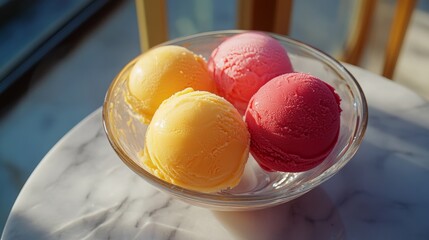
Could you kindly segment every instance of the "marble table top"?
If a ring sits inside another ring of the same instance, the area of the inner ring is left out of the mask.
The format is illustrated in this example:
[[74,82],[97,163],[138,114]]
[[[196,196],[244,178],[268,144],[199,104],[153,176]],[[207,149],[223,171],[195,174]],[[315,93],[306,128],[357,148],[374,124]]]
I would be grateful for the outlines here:
[[338,174],[305,195],[285,204],[267,209],[244,212],[216,212],[186,204],[156,190],[124,165],[111,148],[103,130],[100,109],[89,116],[68,133],[43,159],[26,183],[12,209],[2,236],[3,240],[16,239],[429,239],[429,189],[425,184],[429,183],[429,103],[406,88],[356,67],[346,65],[360,83],[366,95],[369,107],[369,120],[366,136],[357,154]]

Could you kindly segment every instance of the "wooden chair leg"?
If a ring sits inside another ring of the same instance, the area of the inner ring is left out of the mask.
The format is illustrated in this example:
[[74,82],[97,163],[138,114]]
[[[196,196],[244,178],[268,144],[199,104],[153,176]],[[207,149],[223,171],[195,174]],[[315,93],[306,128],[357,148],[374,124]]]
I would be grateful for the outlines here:
[[140,44],[142,52],[143,52],[158,44],[159,44],[167,40],[168,38],[166,6],[165,0],[135,0],[140,38]]
[[274,21],[273,32],[284,35],[288,35],[290,31],[293,7],[293,0],[277,0],[276,3],[276,8],[275,17]]
[[359,64],[362,57],[363,52],[366,46],[371,24],[375,9],[377,1],[375,0],[362,0],[360,3],[359,9],[353,24],[352,25],[352,29],[347,40],[346,47],[343,55],[341,58],[341,60],[349,63],[355,65]]
[[386,48],[384,67],[382,75],[389,79],[392,79],[396,65],[400,52],[409,22],[413,13],[416,2],[416,0],[398,0],[396,4],[395,14],[394,14],[388,41]]
[[256,0],[237,0],[237,11],[236,15],[238,16],[237,23],[237,28],[240,29],[247,30],[251,30],[252,28],[252,22],[254,1]]
[[252,30],[256,30],[272,32],[285,35],[289,34],[290,21],[292,14],[292,4],[293,0],[238,0],[238,19],[237,23],[239,29]]

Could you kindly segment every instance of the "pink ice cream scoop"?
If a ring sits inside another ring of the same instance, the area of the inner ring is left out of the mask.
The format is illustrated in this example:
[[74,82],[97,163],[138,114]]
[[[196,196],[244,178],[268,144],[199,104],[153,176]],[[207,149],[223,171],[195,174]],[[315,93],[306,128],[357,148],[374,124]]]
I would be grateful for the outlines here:
[[251,137],[251,152],[261,167],[269,171],[298,172],[309,170],[320,164],[327,157],[334,147],[338,138],[340,126],[340,97],[335,93],[334,88],[316,77],[303,73],[290,73],[276,77],[260,88],[258,92],[251,98],[245,114],[245,118]]
[[278,41],[266,34],[258,32],[248,32],[232,36],[223,42],[212,52],[211,57],[208,62],[208,67],[214,79],[220,95],[229,101],[243,114],[250,99],[256,91],[268,81],[277,76],[286,73],[292,72],[293,70],[290,60],[286,51]]

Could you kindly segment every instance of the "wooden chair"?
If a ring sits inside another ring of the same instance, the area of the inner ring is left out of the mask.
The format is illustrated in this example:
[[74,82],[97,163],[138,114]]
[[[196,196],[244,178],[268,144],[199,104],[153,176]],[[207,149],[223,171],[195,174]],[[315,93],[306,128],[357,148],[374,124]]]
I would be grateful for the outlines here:
[[[241,29],[266,31],[286,35],[289,33],[293,6],[293,0],[238,0],[238,15],[237,27]],[[140,31],[141,47],[143,51],[168,39],[167,28],[166,4],[165,0],[136,0],[136,5],[138,21]],[[397,0],[395,10],[386,48],[382,75],[390,79],[392,78],[409,22],[417,0]],[[362,0],[360,3],[360,8],[347,41],[345,49],[340,60],[357,65],[362,57],[363,52],[367,44],[367,40],[377,0]]]

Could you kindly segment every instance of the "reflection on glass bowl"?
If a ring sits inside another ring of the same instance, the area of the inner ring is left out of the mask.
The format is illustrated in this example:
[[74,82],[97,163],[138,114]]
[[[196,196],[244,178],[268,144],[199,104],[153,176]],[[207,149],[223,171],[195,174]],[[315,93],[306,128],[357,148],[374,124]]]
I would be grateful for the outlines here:
[[[103,110],[103,118],[105,130],[112,146],[122,161],[132,170],[158,189],[191,204],[215,210],[246,210],[264,208],[280,204],[296,198],[316,187],[339,171],[355,154],[363,138],[367,123],[367,107],[364,95],[359,85],[352,75],[339,62],[322,52],[307,45],[283,36],[272,34],[270,35],[278,40],[289,53],[295,71],[309,73],[325,81],[335,88],[341,99],[341,125],[339,138],[335,147],[324,162],[311,170],[299,173],[267,172],[260,168],[252,156],[249,157],[243,177],[239,185],[235,188],[215,193],[202,193],[182,188],[166,182],[151,174],[140,161],[139,152],[143,149],[145,134],[147,127],[130,108],[125,101],[127,90],[126,84],[131,70],[136,61],[135,59],[128,63],[113,81],[106,95]],[[242,31],[233,30],[229,31],[209,32],[178,39],[167,42],[161,45],[180,45],[208,59],[212,50],[227,38]]]

